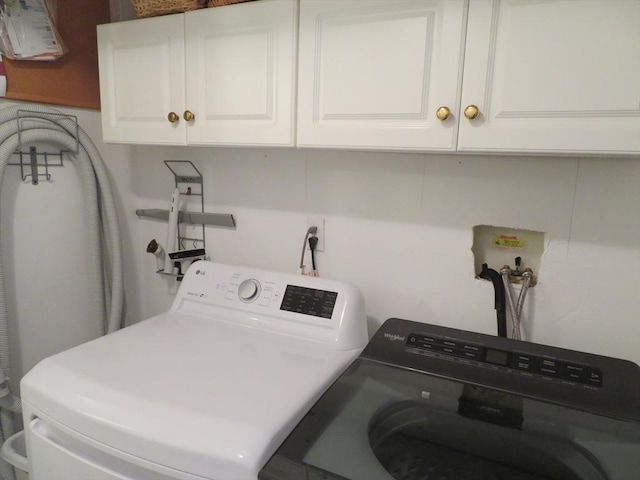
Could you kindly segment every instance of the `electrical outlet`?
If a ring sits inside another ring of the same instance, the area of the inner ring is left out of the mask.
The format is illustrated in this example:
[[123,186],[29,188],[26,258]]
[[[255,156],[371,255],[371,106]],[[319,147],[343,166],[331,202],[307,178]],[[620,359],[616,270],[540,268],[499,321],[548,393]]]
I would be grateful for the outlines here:
[[[307,222],[307,228],[312,226],[316,226],[317,230],[316,237],[318,238],[318,242],[317,246],[316,251],[325,251],[325,220],[320,217],[308,217]],[[306,248],[309,249],[308,243]]]

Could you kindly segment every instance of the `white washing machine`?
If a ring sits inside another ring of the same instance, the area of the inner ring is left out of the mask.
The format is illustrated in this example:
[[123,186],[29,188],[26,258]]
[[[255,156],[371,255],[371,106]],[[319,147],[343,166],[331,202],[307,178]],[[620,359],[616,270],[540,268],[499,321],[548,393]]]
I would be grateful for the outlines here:
[[99,480],[252,479],[311,406],[358,355],[368,341],[363,296],[354,286],[325,279],[290,275],[201,261],[192,265],[185,277],[170,311],[41,361],[21,380],[30,480]]

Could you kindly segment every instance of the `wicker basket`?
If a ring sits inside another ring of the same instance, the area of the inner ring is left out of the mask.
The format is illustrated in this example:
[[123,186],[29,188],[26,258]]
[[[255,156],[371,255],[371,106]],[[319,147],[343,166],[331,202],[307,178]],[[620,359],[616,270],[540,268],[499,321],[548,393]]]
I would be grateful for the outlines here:
[[152,17],[166,14],[179,13],[202,8],[207,7],[207,0],[131,0],[132,3],[136,11],[138,18]]
[[233,4],[242,3],[250,1],[255,1],[253,0],[208,0],[208,7],[216,7],[228,5]]

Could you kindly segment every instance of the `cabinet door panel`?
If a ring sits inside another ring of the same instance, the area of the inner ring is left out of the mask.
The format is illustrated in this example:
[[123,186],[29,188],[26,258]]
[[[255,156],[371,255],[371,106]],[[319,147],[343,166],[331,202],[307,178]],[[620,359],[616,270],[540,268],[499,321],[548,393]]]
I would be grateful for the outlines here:
[[98,26],[100,85],[104,142],[171,144],[178,145],[185,144],[184,122],[168,123],[167,116],[171,111],[181,114],[184,109],[184,62],[183,19],[182,14],[164,17]]
[[436,118],[435,111],[444,104],[454,113],[458,105],[459,77],[465,3],[457,0],[398,0],[393,2],[372,0],[302,0],[300,13],[298,127],[298,145],[359,148],[424,150],[451,150],[455,147],[456,125],[455,113],[444,123]]
[[471,151],[494,150],[579,153],[631,153],[640,151],[640,21],[640,3],[636,0],[618,0],[611,2],[595,0],[550,0],[544,1],[514,0],[471,1],[470,5],[465,58],[462,106],[476,104],[482,113],[476,120],[461,119],[458,149]]
[[[273,90],[264,87],[272,84],[273,48],[275,31],[271,29],[258,29],[250,33],[245,32],[235,35],[209,37],[205,42],[206,56],[208,60],[205,66],[206,91],[205,89],[206,112],[210,112],[209,118],[230,119],[241,117],[272,119],[275,97]],[[229,95],[229,85],[234,86],[234,91],[243,94]]]
[[188,143],[197,144],[293,145],[293,103],[295,88],[295,67],[297,8],[295,0],[262,0],[264,1],[203,10],[186,14],[187,106],[196,116],[187,129]]

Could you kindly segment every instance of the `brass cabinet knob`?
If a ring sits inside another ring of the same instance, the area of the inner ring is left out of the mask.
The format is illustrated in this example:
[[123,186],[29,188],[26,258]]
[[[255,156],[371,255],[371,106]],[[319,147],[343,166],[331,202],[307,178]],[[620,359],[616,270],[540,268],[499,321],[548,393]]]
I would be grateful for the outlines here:
[[195,119],[195,115],[191,112],[192,111],[186,110],[183,115],[184,120],[188,122],[193,120]]
[[168,121],[171,123],[175,123],[179,121],[179,116],[174,112],[170,112],[167,117]]
[[474,105],[470,105],[465,108],[464,113],[465,117],[470,120],[477,118],[480,112],[478,107]]
[[436,114],[437,118],[442,121],[446,120],[450,117],[451,113],[449,108],[445,106],[441,106],[441,107],[437,109]]

